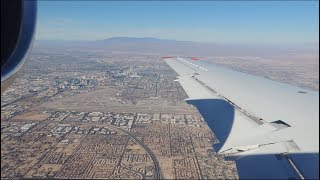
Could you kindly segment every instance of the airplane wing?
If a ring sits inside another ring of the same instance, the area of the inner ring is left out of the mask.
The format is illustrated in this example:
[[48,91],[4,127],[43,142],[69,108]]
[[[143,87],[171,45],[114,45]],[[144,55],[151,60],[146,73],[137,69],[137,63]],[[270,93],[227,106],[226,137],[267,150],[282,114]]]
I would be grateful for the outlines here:
[[186,102],[195,106],[201,114],[220,142],[214,145],[215,150],[220,154],[224,154],[227,159],[235,160],[240,178],[251,178],[255,179],[260,178],[267,179],[273,178],[280,179],[296,178],[303,179],[319,179],[319,93],[239,72],[228,69],[215,64],[202,61],[196,58],[190,58],[170,57],[164,59],[166,63],[174,69],[179,75],[176,81],[180,83],[189,97]]

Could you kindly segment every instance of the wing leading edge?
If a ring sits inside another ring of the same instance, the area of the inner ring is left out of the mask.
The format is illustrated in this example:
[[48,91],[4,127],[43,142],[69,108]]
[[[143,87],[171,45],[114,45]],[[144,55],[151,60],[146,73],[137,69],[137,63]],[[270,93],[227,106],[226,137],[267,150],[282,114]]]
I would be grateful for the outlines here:
[[186,102],[195,106],[201,114],[215,134],[219,141],[214,147],[218,153],[223,154],[227,157],[236,161],[240,178],[319,178],[319,93],[280,83],[224,68],[217,65],[185,58],[176,57],[165,59],[166,63],[174,69],[179,75],[177,80],[182,86],[189,97]]

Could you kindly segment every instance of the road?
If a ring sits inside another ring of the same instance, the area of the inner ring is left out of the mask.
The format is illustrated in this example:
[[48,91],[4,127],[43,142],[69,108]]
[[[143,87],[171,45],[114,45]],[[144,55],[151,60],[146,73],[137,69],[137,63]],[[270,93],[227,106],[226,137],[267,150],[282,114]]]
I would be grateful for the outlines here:
[[156,158],[152,151],[142,142],[134,135],[130,132],[121,128],[120,128],[113,126],[114,127],[126,133],[131,137],[133,138],[135,142],[139,144],[140,146],[144,148],[147,153],[148,153],[152,160],[154,165],[155,173],[154,178],[157,179],[161,179],[162,175],[161,177],[161,171],[158,160]]

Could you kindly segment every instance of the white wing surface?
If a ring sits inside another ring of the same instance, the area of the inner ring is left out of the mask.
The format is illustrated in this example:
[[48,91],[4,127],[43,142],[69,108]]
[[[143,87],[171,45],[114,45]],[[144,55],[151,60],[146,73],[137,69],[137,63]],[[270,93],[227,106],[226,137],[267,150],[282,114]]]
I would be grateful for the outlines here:
[[319,178],[319,93],[239,72],[228,69],[215,64],[206,62],[193,58],[166,58],[165,61],[169,65],[179,74],[178,80],[189,97],[186,101],[197,108],[217,137],[219,141],[214,147],[218,153],[227,155],[226,157],[236,160],[238,170],[240,178],[305,178],[310,179]]

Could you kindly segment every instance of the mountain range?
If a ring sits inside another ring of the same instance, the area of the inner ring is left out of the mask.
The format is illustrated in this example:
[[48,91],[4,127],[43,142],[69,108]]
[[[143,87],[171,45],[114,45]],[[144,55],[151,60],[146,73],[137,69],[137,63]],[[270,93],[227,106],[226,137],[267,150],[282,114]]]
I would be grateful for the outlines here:
[[36,40],[33,47],[43,48],[45,47],[70,49],[81,50],[112,51],[132,52],[139,53],[150,53],[162,55],[174,55],[197,56],[261,56],[278,55],[290,52],[298,52],[302,51],[307,53],[318,51],[318,46],[312,46],[308,45],[304,46],[292,46],[252,45],[223,44],[213,43],[208,43],[162,39],[150,37],[114,37],[106,39],[87,41],[76,41],[54,40]]

